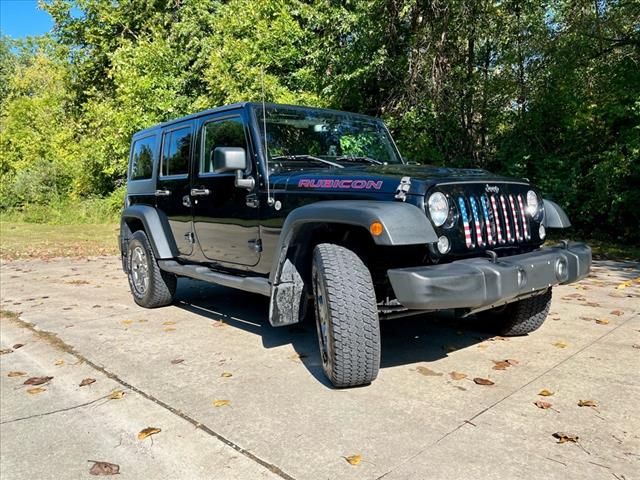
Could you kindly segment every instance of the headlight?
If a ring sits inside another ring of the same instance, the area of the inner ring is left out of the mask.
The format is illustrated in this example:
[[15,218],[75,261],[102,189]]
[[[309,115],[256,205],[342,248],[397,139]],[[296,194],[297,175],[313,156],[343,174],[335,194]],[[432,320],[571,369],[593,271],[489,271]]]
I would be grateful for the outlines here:
[[539,202],[537,194],[534,191],[530,190],[527,193],[527,212],[532,218],[538,213],[539,207]]
[[429,213],[432,220],[436,227],[442,226],[446,221],[449,215],[449,206],[448,201],[446,197],[442,192],[436,192],[429,197],[428,202]]

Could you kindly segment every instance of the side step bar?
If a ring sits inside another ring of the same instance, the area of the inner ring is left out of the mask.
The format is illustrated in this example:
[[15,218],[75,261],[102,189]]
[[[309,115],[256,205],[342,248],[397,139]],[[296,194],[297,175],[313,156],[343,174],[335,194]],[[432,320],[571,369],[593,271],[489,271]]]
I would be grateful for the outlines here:
[[266,296],[271,296],[271,286],[267,278],[263,277],[240,277],[221,273],[213,271],[207,267],[194,265],[184,265],[172,260],[158,260],[159,267],[163,270],[178,275],[192,278],[219,285],[259,294]]

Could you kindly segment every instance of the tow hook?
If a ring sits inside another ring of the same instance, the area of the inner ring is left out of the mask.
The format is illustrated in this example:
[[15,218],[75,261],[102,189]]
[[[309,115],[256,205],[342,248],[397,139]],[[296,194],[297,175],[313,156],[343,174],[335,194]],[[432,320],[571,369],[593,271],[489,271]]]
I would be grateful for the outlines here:
[[497,253],[494,251],[490,250],[486,250],[485,254],[486,253],[490,258],[490,261],[495,264],[497,263],[498,257]]

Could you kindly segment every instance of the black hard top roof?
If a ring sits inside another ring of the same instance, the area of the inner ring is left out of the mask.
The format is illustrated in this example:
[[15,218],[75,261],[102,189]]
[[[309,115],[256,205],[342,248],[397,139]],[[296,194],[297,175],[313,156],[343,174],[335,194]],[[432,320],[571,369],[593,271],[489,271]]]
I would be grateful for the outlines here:
[[[207,115],[228,111],[237,110],[254,107],[262,107],[262,102],[247,102],[245,101],[204,110],[191,114],[154,125],[136,132],[133,136],[135,137],[150,133],[158,129],[167,127],[177,123],[194,119]],[[265,107],[280,107],[306,109],[322,110],[327,112],[340,113],[339,110],[308,106],[270,103],[265,103]],[[350,112],[353,115],[370,118],[376,118],[367,115]]]

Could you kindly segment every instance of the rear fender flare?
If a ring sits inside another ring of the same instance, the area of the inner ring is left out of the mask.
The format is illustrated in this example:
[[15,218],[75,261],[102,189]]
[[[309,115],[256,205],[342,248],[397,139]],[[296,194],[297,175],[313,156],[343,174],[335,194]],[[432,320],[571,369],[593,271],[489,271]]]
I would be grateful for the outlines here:
[[131,233],[130,224],[131,220],[139,220],[142,224],[153,250],[156,259],[169,259],[177,257],[178,253],[168,221],[165,215],[153,207],[146,205],[134,205],[124,209],[121,218],[121,245],[125,246],[127,239],[127,232]]

